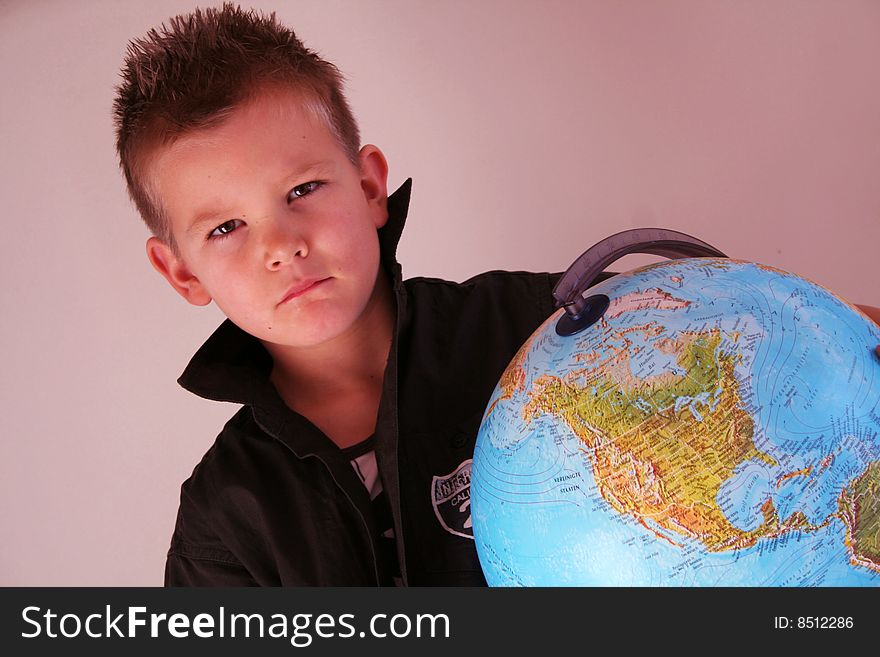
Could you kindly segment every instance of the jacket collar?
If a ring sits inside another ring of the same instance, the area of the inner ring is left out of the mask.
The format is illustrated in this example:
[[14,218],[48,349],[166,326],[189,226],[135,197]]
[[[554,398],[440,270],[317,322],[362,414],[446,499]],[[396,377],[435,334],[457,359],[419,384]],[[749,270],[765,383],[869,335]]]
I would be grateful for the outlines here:
[[[268,395],[274,395],[274,389],[269,379],[272,367],[272,358],[258,339],[245,332],[227,318],[197,351],[178,380],[179,384],[188,391],[207,399],[253,405]],[[388,197],[388,219],[385,225],[378,230],[381,262],[391,278],[399,309],[403,307],[403,289],[401,268],[396,258],[396,250],[405,224],[410,198],[412,179],[407,179],[397,190]]]

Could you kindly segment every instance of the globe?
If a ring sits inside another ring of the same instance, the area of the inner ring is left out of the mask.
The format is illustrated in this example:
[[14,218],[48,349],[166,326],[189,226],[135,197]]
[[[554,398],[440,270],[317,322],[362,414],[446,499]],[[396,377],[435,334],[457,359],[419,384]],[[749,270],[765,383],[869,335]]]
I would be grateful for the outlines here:
[[548,318],[519,350],[496,386],[483,417],[472,462],[471,507],[476,548],[488,584],[498,586],[880,586],[880,363],[872,350],[880,341],[880,329],[856,308],[824,288],[791,273],[755,263],[721,258],[684,258],[651,265],[609,278],[586,293],[607,296],[608,306],[596,323],[571,336],[555,331],[563,309]]

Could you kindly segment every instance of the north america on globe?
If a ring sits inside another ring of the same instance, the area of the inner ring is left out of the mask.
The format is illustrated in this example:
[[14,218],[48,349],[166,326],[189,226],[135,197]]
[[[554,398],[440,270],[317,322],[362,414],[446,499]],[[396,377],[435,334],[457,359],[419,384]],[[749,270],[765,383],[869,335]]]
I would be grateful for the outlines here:
[[770,267],[735,260],[701,258],[658,263],[609,279],[589,291],[610,297],[610,304],[599,322],[572,337],[555,333],[556,313],[522,347],[502,377],[485,412],[474,458],[472,492],[474,532],[486,579],[493,585],[728,585],[783,586],[880,585],[880,364],[867,346],[880,341],[878,328],[845,301],[800,277]]

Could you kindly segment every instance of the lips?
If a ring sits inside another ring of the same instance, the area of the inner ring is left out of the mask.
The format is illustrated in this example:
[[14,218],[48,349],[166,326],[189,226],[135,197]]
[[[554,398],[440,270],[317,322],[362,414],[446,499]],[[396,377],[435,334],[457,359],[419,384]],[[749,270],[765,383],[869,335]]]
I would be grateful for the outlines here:
[[278,305],[282,304],[303,295],[304,294],[317,287],[325,281],[330,279],[326,278],[308,278],[296,282],[290,287]]

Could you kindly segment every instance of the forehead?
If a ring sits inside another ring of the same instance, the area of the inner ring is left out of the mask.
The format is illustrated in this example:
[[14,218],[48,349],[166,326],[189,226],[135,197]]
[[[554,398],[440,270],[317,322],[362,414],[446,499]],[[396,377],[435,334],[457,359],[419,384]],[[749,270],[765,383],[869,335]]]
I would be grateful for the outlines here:
[[323,170],[344,166],[347,156],[318,111],[299,93],[283,90],[271,90],[257,95],[233,109],[216,125],[188,132],[166,145],[156,146],[148,156],[145,172],[150,188],[165,211],[176,232],[206,215],[243,209],[234,207],[242,196],[266,184],[281,184],[320,165]]
[[259,93],[228,111],[220,121],[208,127],[188,131],[164,145],[157,146],[154,150],[156,159],[165,161],[213,149],[230,153],[230,157],[221,158],[221,161],[241,154],[234,150],[239,147],[250,152],[262,147],[261,160],[269,153],[288,159],[318,151],[325,151],[329,155],[335,155],[342,152],[318,105],[299,93],[282,90],[268,90]]

